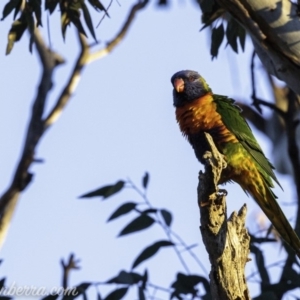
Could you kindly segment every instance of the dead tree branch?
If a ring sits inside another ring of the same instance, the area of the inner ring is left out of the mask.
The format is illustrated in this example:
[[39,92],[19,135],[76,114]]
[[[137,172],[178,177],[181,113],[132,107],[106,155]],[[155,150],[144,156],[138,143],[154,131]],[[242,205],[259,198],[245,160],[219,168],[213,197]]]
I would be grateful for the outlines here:
[[238,213],[233,212],[227,221],[227,217],[225,191],[219,189],[217,185],[223,169],[226,165],[224,158],[217,150],[210,135],[206,134],[206,138],[211,148],[211,152],[206,153],[204,157],[207,162],[205,169],[205,173],[200,172],[199,176],[198,195],[198,201],[200,210],[202,238],[209,256],[211,264],[210,281],[212,299],[250,299],[249,292],[246,283],[244,269],[248,260],[249,250],[250,238],[245,227],[246,209],[245,203]]
[[70,272],[73,270],[78,270],[80,269],[79,262],[80,264],[80,260],[79,259],[75,259],[75,256],[72,252],[69,257],[68,261],[64,262],[63,258],[62,260],[61,258],[61,264],[63,271],[62,284],[62,288],[63,286],[64,290],[67,290],[69,286],[69,282]]

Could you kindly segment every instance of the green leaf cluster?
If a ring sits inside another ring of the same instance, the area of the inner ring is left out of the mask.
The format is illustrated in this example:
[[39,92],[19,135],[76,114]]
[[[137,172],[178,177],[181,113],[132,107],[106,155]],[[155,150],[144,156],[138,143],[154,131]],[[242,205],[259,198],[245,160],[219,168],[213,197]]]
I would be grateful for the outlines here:
[[[244,51],[245,45],[246,32],[244,28],[232,17],[226,13],[224,9],[220,7],[218,3],[214,0],[199,0],[200,7],[202,11],[202,23],[204,24],[201,30],[209,26],[212,26],[211,37],[211,44],[210,53],[213,59],[218,56],[219,49],[224,39],[225,35],[227,39],[227,45],[230,45],[234,52],[238,53],[238,40],[243,51]],[[227,23],[226,30],[225,29],[224,23]],[[221,22],[215,21],[222,19]]]
[[[29,48],[32,52],[33,37],[32,36],[35,27],[42,26],[42,0],[10,0],[5,4],[2,14],[2,20],[4,20],[8,15],[13,14],[13,18],[14,20],[8,34],[8,41],[6,50],[6,54],[10,54],[15,42],[19,41],[27,28],[31,35]],[[44,0],[44,9],[50,13],[50,16],[57,8],[60,12],[61,16],[61,29],[64,40],[66,36],[66,30],[69,25],[72,24],[76,27],[79,32],[86,35],[86,33],[80,16],[83,15],[84,22],[93,38],[96,40],[96,36],[90,12],[88,8],[87,3],[98,12],[103,10],[107,16],[108,14],[102,3],[98,0]]]
[[[118,237],[140,232],[154,225],[158,225],[162,227],[166,234],[167,238],[152,242],[145,247],[136,257],[133,261],[129,271],[123,270],[118,271],[117,275],[108,280],[101,282],[84,282],[72,288],[65,289],[63,295],[59,294],[52,294],[45,297],[41,300],[71,300],[80,296],[84,299],[88,299],[87,293],[92,285],[96,290],[98,300],[106,300],[125,299],[130,289],[135,289],[137,293],[137,299],[142,300],[149,299],[152,289],[155,293],[158,289],[165,292],[169,295],[164,299],[196,299],[211,300],[210,284],[208,278],[197,274],[178,272],[168,287],[161,287],[155,284],[150,279],[147,268],[140,272],[137,271],[137,267],[156,255],[160,250],[164,251],[167,247],[174,250],[181,262],[184,260],[181,253],[189,253],[195,259],[195,254],[190,251],[195,245],[187,246],[178,234],[174,234],[171,227],[172,221],[172,215],[168,210],[159,208],[154,208],[150,203],[146,196],[146,191],[149,184],[149,174],[146,172],[141,181],[141,189],[132,183],[131,180],[118,180],[116,183],[103,186],[91,192],[85,194],[80,198],[86,198],[99,197],[103,199],[108,199],[117,194],[125,188],[134,190],[144,201],[143,202],[133,201],[127,201],[114,210],[108,219],[108,223],[119,218],[135,214],[135,215],[119,233]],[[261,294],[254,299],[258,300],[269,299],[280,299],[277,295],[283,295],[288,291],[296,288],[300,286],[299,271],[293,268],[289,268],[284,277],[277,283],[272,283],[270,277],[270,271],[266,264],[263,252],[260,248],[260,244],[277,242],[274,238],[267,236],[251,236],[251,244],[250,249],[257,266],[257,271],[250,275],[248,280],[253,276],[259,276],[261,284]],[[100,285],[113,285],[113,289],[103,296],[99,289]],[[72,253],[68,263],[63,266],[72,265],[69,261],[75,261]],[[291,263],[300,266],[295,256]],[[0,296],[0,300],[9,300],[11,297]],[[5,278],[0,281],[0,288],[4,286]],[[194,261],[200,266],[199,259]],[[80,268],[76,265],[73,269]]]
[[245,29],[233,18],[231,16],[227,22],[226,32],[224,26],[223,22],[218,26],[213,27],[211,37],[211,46],[210,53],[213,60],[216,56],[217,57],[219,49],[224,39],[225,34],[226,35],[227,41],[227,45],[230,45],[233,51],[237,53],[238,53],[238,41],[239,41],[242,51],[244,51],[245,45],[246,32]]
[[[136,286],[139,300],[144,300],[149,293],[149,287],[153,285],[149,281],[147,268],[143,274],[132,271],[149,259],[154,257],[159,251],[167,248],[173,248],[177,254],[181,252],[191,253],[192,246],[188,246],[183,243],[181,238],[177,238],[177,241],[171,239],[172,214],[166,209],[156,208],[152,207],[146,196],[146,191],[149,184],[150,175],[146,172],[142,178],[141,183],[141,190],[129,180],[118,180],[116,183],[104,186],[83,195],[79,198],[84,198],[99,197],[105,200],[117,194],[125,188],[133,189],[145,202],[127,201],[114,210],[108,219],[108,222],[130,215],[135,215],[120,231],[118,237],[126,236],[133,233],[137,233],[156,225],[161,226],[166,233],[168,239],[162,239],[150,243],[141,251],[133,261],[130,272],[121,270],[118,275],[105,282],[105,284],[117,284],[116,289],[111,292],[103,299],[107,300],[118,299],[123,299],[131,286]],[[196,275],[187,275],[179,272],[174,282],[170,284],[170,289],[163,289],[168,292],[171,299],[182,299],[190,295],[197,298],[200,294],[197,284],[203,284],[205,291],[204,299],[210,299],[209,285],[208,280],[203,277]]]
[[113,291],[107,296],[103,299],[108,300],[122,299],[126,294],[130,286],[135,285],[139,286],[138,287],[138,299],[142,300],[146,299],[144,291],[146,287],[146,284],[148,280],[148,274],[146,270],[143,275],[139,274],[135,272],[129,272],[122,270],[117,276],[112,278],[105,283],[110,284],[126,285]]

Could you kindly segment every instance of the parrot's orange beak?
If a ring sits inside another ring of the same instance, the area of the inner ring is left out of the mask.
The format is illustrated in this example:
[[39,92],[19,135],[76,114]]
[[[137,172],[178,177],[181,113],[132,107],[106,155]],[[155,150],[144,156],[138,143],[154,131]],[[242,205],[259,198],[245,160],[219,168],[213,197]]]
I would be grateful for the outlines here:
[[174,89],[179,93],[180,93],[184,91],[184,82],[182,78],[176,78],[174,81]]

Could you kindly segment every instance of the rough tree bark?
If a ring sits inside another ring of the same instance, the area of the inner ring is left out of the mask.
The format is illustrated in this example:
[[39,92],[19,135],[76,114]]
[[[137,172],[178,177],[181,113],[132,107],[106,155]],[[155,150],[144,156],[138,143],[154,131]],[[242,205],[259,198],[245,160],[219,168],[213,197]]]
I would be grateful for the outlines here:
[[199,172],[198,198],[198,202],[200,210],[200,217],[202,238],[209,256],[211,265],[210,278],[210,282],[212,298],[220,300],[231,299],[250,299],[250,297],[246,282],[244,269],[248,259],[249,252],[250,237],[245,227],[246,209],[245,203],[238,213],[233,212],[227,220],[226,201],[226,192],[218,188],[218,182],[222,171],[226,165],[223,155],[218,152],[210,135],[206,133],[206,138],[211,148],[211,152],[207,152],[204,157],[207,163],[205,167],[205,173]]

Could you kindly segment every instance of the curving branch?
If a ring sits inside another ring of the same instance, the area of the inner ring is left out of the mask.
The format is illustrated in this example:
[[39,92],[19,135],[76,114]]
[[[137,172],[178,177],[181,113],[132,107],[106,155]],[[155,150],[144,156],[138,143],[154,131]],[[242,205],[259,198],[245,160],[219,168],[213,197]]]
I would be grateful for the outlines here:
[[57,120],[65,106],[68,102],[70,98],[77,86],[80,80],[82,71],[86,65],[96,60],[100,59],[104,57],[108,54],[121,42],[128,32],[131,25],[135,17],[137,12],[142,9],[148,4],[148,0],[143,0],[133,5],[127,18],[119,33],[109,42],[108,42],[106,47],[97,51],[93,53],[90,51],[93,46],[92,45],[88,45],[85,36],[79,33],[78,34],[81,47],[81,53],[78,58],[73,71],[66,85],[58,99],[56,104],[45,120],[45,129],[46,129]]
[[41,61],[43,71],[36,97],[33,103],[32,112],[27,130],[26,137],[21,156],[14,174],[13,179],[10,185],[0,198],[0,248],[3,244],[21,192],[27,187],[31,180],[33,175],[29,171],[31,164],[38,161],[35,158],[35,150],[41,138],[48,128],[58,119],[74,92],[80,80],[83,69],[87,64],[103,57],[108,54],[123,40],[134,20],[136,13],[148,4],[148,0],[141,0],[131,7],[130,13],[120,31],[115,38],[110,41],[104,49],[91,53],[92,46],[88,44],[86,38],[78,32],[79,41],[81,49],[73,70],[69,78],[49,115],[44,120],[43,118],[45,103],[48,95],[52,87],[53,70],[65,61],[56,53],[47,47],[37,28],[34,31],[33,36],[38,55]]
[[88,61],[88,63],[90,63],[101,58],[102,58],[111,52],[123,39],[126,35],[135,17],[137,12],[142,9],[145,8],[148,3],[148,0],[140,0],[134,5],[132,7],[126,21],[121,29],[114,39],[107,43],[107,46],[103,49],[101,49],[90,54]]
[[83,70],[87,63],[90,51],[89,47],[87,43],[86,38],[83,34],[77,32],[79,41],[81,47],[81,51],[78,57],[72,72],[68,81],[61,93],[56,103],[51,111],[44,121],[44,130],[48,129],[50,125],[56,122],[68,102],[76,89],[78,85],[81,78],[81,74]]
[[274,0],[263,1],[259,0],[217,0],[221,7],[227,11],[241,24],[242,24],[250,35],[255,48],[256,52],[269,73],[286,82],[289,87],[295,92],[300,94],[300,87],[299,83],[300,73],[300,45],[299,41],[300,21],[297,11],[297,5],[288,0],[284,0],[280,1]]

